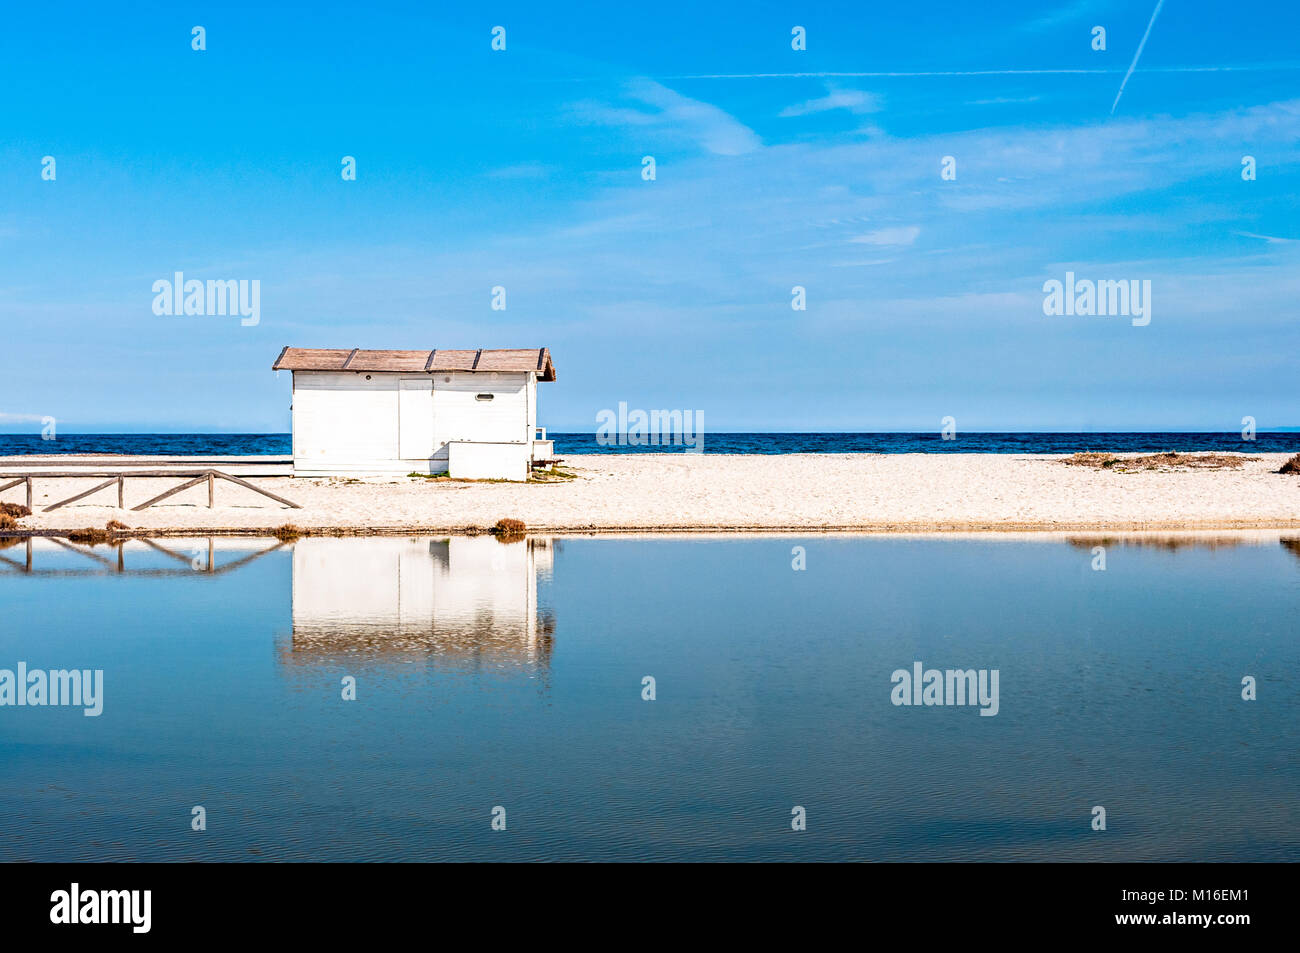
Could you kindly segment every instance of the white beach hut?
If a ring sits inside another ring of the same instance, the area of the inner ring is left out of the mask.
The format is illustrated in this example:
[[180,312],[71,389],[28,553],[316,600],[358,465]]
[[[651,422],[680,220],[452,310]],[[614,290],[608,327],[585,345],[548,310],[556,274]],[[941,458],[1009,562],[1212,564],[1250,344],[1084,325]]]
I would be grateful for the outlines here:
[[291,371],[293,376],[292,420],[294,473],[298,476],[380,476],[446,472],[454,478],[526,480],[534,462],[554,459],[553,444],[537,426],[536,383],[557,379],[548,349],[405,350],[313,349],[285,347],[272,368]]

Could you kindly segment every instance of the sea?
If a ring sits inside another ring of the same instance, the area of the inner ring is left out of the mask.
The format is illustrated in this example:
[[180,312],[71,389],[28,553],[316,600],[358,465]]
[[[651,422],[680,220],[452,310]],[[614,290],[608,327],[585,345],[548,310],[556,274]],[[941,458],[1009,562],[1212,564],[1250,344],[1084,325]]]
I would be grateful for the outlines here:
[[[958,433],[948,440],[938,432],[910,433],[857,433],[835,432],[779,433],[705,433],[699,439],[701,452],[715,454],[870,453],[982,453],[1061,454],[1092,450],[1150,453],[1169,451],[1190,452],[1235,451],[1300,453],[1300,431],[1258,432],[1252,442],[1235,432],[1088,432]],[[65,453],[69,454],[184,455],[218,456],[239,455],[290,455],[293,441],[289,433],[58,434],[55,440],[45,440],[38,434],[0,434],[0,456]],[[667,444],[601,443],[594,433],[551,433],[557,455],[651,452],[695,452],[686,446]]]

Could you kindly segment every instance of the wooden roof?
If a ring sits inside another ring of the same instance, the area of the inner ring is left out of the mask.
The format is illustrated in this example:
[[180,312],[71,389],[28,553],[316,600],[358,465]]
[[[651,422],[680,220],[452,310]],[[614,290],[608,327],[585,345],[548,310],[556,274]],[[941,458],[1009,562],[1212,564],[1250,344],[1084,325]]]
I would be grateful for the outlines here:
[[362,371],[412,373],[433,373],[441,371],[504,372],[537,372],[539,381],[555,381],[556,374],[548,349],[403,350],[319,349],[285,347],[273,365],[273,370],[310,371]]

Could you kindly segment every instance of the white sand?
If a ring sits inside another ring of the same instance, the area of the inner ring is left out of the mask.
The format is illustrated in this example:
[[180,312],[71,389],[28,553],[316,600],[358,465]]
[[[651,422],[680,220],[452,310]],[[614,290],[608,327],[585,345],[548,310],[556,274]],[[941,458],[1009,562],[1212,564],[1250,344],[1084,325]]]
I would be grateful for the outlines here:
[[[440,531],[490,526],[504,516],[523,520],[530,529],[563,531],[639,529],[852,529],[877,531],[1300,528],[1300,477],[1275,473],[1289,455],[1268,453],[1236,470],[1122,473],[1063,465],[1061,455],[946,454],[852,454],[736,455],[650,454],[572,456],[565,465],[580,477],[569,483],[522,484],[403,480],[359,483],[274,477],[252,478],[256,484],[303,505],[294,511],[229,483],[217,482],[215,509],[207,509],[207,488],[202,485],[138,513],[128,509],[182,481],[127,478],[127,511],[118,510],[113,487],[48,515],[39,510],[94,484],[98,479],[37,479],[34,516],[21,522],[32,529],[101,528],[112,518],[141,529],[207,531],[268,529],[290,522],[302,528],[381,532]],[[5,502],[24,502],[20,486],[1,495]]]

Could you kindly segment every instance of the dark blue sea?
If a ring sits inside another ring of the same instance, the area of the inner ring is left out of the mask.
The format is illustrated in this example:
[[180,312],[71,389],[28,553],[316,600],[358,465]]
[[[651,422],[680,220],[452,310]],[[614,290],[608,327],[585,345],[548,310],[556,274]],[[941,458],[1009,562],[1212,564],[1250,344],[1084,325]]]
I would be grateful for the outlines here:
[[[1260,432],[1251,443],[1235,431],[1223,433],[1203,432],[1118,432],[964,433],[946,441],[937,433],[707,433],[700,437],[704,452],[713,454],[868,453],[1067,453],[1090,450],[1121,452],[1205,451],[1300,452],[1300,432]],[[44,440],[37,434],[0,435],[0,455],[108,453],[134,455],[287,455],[291,453],[291,434],[61,434],[54,440]],[[551,433],[559,455],[648,452],[687,452],[681,445],[601,445],[591,433]]]

